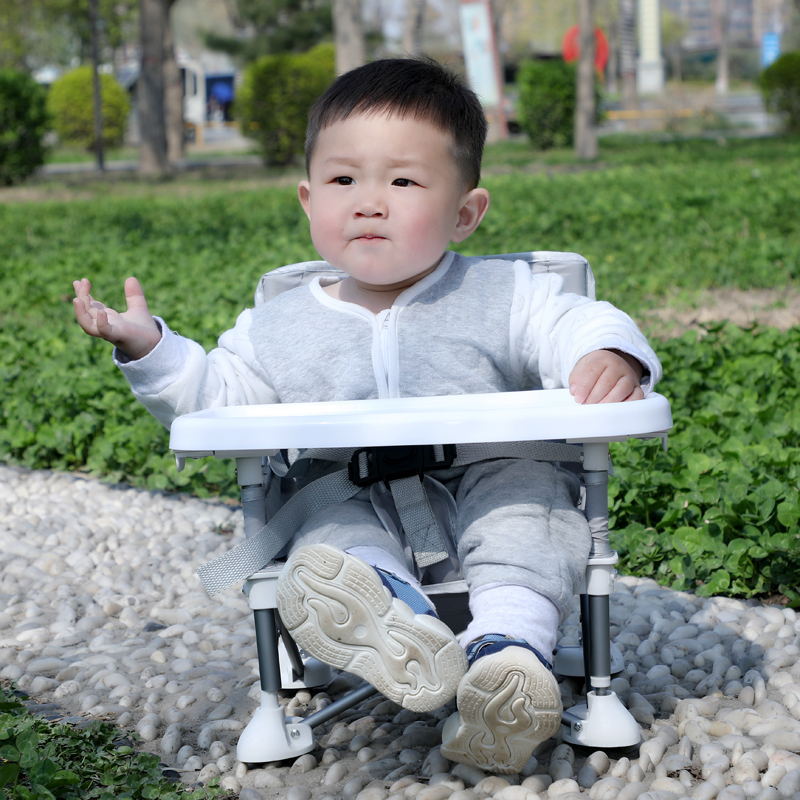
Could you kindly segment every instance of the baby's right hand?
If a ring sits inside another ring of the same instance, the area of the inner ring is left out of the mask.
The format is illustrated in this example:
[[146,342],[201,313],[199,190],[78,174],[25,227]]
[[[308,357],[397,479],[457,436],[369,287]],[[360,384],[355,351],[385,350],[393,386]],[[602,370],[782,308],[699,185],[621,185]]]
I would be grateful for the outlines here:
[[91,297],[91,282],[86,278],[72,282],[76,296],[73,301],[77,321],[81,328],[89,335],[107,340],[115,345],[131,360],[137,360],[148,354],[161,339],[161,331],[149,311],[141,285],[136,278],[130,277],[125,282],[125,295],[127,307],[126,312],[118,312]]

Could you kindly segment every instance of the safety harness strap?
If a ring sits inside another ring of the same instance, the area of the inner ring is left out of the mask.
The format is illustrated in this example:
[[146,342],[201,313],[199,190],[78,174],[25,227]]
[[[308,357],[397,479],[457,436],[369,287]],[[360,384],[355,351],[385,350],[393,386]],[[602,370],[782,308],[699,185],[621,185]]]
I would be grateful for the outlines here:
[[350,481],[345,470],[340,470],[317,479],[299,491],[254,535],[249,537],[220,557],[201,566],[197,572],[204,589],[212,597],[229,586],[245,579],[259,570],[277,556],[301,525],[316,512],[330,505],[345,501],[362,490]]
[[443,542],[441,532],[422,481],[415,475],[391,481],[388,485],[406,538],[413,552],[416,564],[421,569],[446,559],[448,554]]
[[[260,530],[220,557],[200,567],[197,572],[204,589],[211,596],[255,573],[277,556],[304,522],[320,509],[347,500],[372,483],[384,481],[390,489],[400,521],[418,567],[423,568],[448,558],[447,551],[422,481],[425,471],[457,467],[492,459],[521,458],[544,461],[581,462],[581,446],[557,442],[511,442],[513,443],[441,445],[400,448],[366,448],[358,450],[335,448],[310,449],[303,452],[301,458],[284,475],[290,478],[302,470],[301,462],[314,459],[341,463],[350,459],[347,467],[314,480],[292,496]],[[381,452],[388,456],[388,461],[373,454]]]

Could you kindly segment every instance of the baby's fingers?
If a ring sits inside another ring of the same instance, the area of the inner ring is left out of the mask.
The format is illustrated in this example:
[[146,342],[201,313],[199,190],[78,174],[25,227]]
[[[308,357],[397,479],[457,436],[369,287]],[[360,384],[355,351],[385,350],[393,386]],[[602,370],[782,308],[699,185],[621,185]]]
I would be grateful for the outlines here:
[[640,385],[634,380],[632,376],[624,375],[618,378],[606,391],[605,387],[598,393],[593,393],[587,402],[596,403],[627,402],[626,401],[643,399],[644,395]]
[[73,306],[76,319],[81,328],[87,333],[91,335],[97,335],[96,330],[95,315],[90,312],[91,303],[91,299],[84,296],[76,296],[73,301]]
[[110,342],[115,343],[115,339],[113,336],[112,327],[109,321],[107,310],[103,307],[96,310],[95,321],[97,333],[98,336]]

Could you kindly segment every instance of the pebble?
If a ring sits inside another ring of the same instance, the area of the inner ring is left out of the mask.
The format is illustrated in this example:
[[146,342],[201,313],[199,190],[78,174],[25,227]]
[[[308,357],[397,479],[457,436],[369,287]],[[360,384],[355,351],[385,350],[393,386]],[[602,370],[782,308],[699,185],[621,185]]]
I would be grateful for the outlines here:
[[239,793],[238,800],[264,800],[264,795],[256,790],[252,788],[243,788]]
[[[5,555],[0,580],[0,675],[65,716],[100,715],[135,733],[167,765],[202,783],[218,778],[221,788],[242,800],[265,800],[279,795],[287,800],[483,800],[574,800],[780,800],[800,796],[800,621],[794,610],[723,598],[701,598],[665,589],[651,580],[623,576],[616,579],[611,608],[612,627],[626,667],[611,685],[644,728],[638,757],[578,752],[566,743],[544,743],[519,775],[494,775],[470,765],[451,763],[440,754],[441,728],[453,706],[428,714],[413,713],[377,696],[316,729],[317,748],[288,762],[254,767],[236,762],[236,739],[260,701],[252,616],[238,586],[209,599],[198,585],[193,569],[223,552],[243,535],[238,509],[226,504],[115,487],[75,476],[0,466],[0,551]],[[333,687],[300,691],[282,701],[298,716],[325,707],[350,683],[339,678]],[[563,623],[563,632],[577,641],[579,625],[574,611]],[[36,577],[37,596],[30,595],[30,576]]]

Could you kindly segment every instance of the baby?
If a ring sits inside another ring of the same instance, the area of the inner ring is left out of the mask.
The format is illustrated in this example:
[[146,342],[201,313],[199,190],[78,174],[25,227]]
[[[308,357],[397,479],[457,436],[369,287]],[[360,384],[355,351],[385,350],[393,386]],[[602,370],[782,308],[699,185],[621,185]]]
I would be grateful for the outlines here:
[[[142,403],[167,426],[179,414],[213,406],[495,392],[567,386],[578,403],[634,401],[643,398],[661,375],[659,361],[632,320],[610,304],[563,292],[558,275],[532,273],[528,263],[465,259],[447,248],[473,234],[489,208],[489,192],[478,185],[487,124],[476,96],[446,69],[428,60],[387,58],[339,76],[310,111],[306,142],[307,177],[297,187],[316,250],[342,277],[314,280],[243,312],[210,353],[151,315],[137,279],[125,281],[127,311],[120,313],[91,298],[88,280],[75,281],[75,312],[81,328],[116,345],[115,359]],[[562,706],[551,663],[558,625],[582,579],[591,542],[587,522],[577,507],[578,485],[573,475],[553,464],[518,458],[500,458],[432,472],[424,478],[425,497],[445,530],[442,561],[457,563],[468,585],[471,622],[458,638],[436,615],[420,584],[424,572],[444,566],[414,557],[391,493],[380,482],[308,517],[283,549],[289,557],[279,582],[278,609],[284,623],[301,647],[317,658],[360,675],[388,697],[413,710],[431,710],[456,697],[457,710],[444,725],[442,751],[447,758],[493,771],[519,772],[537,745],[558,731]]]

